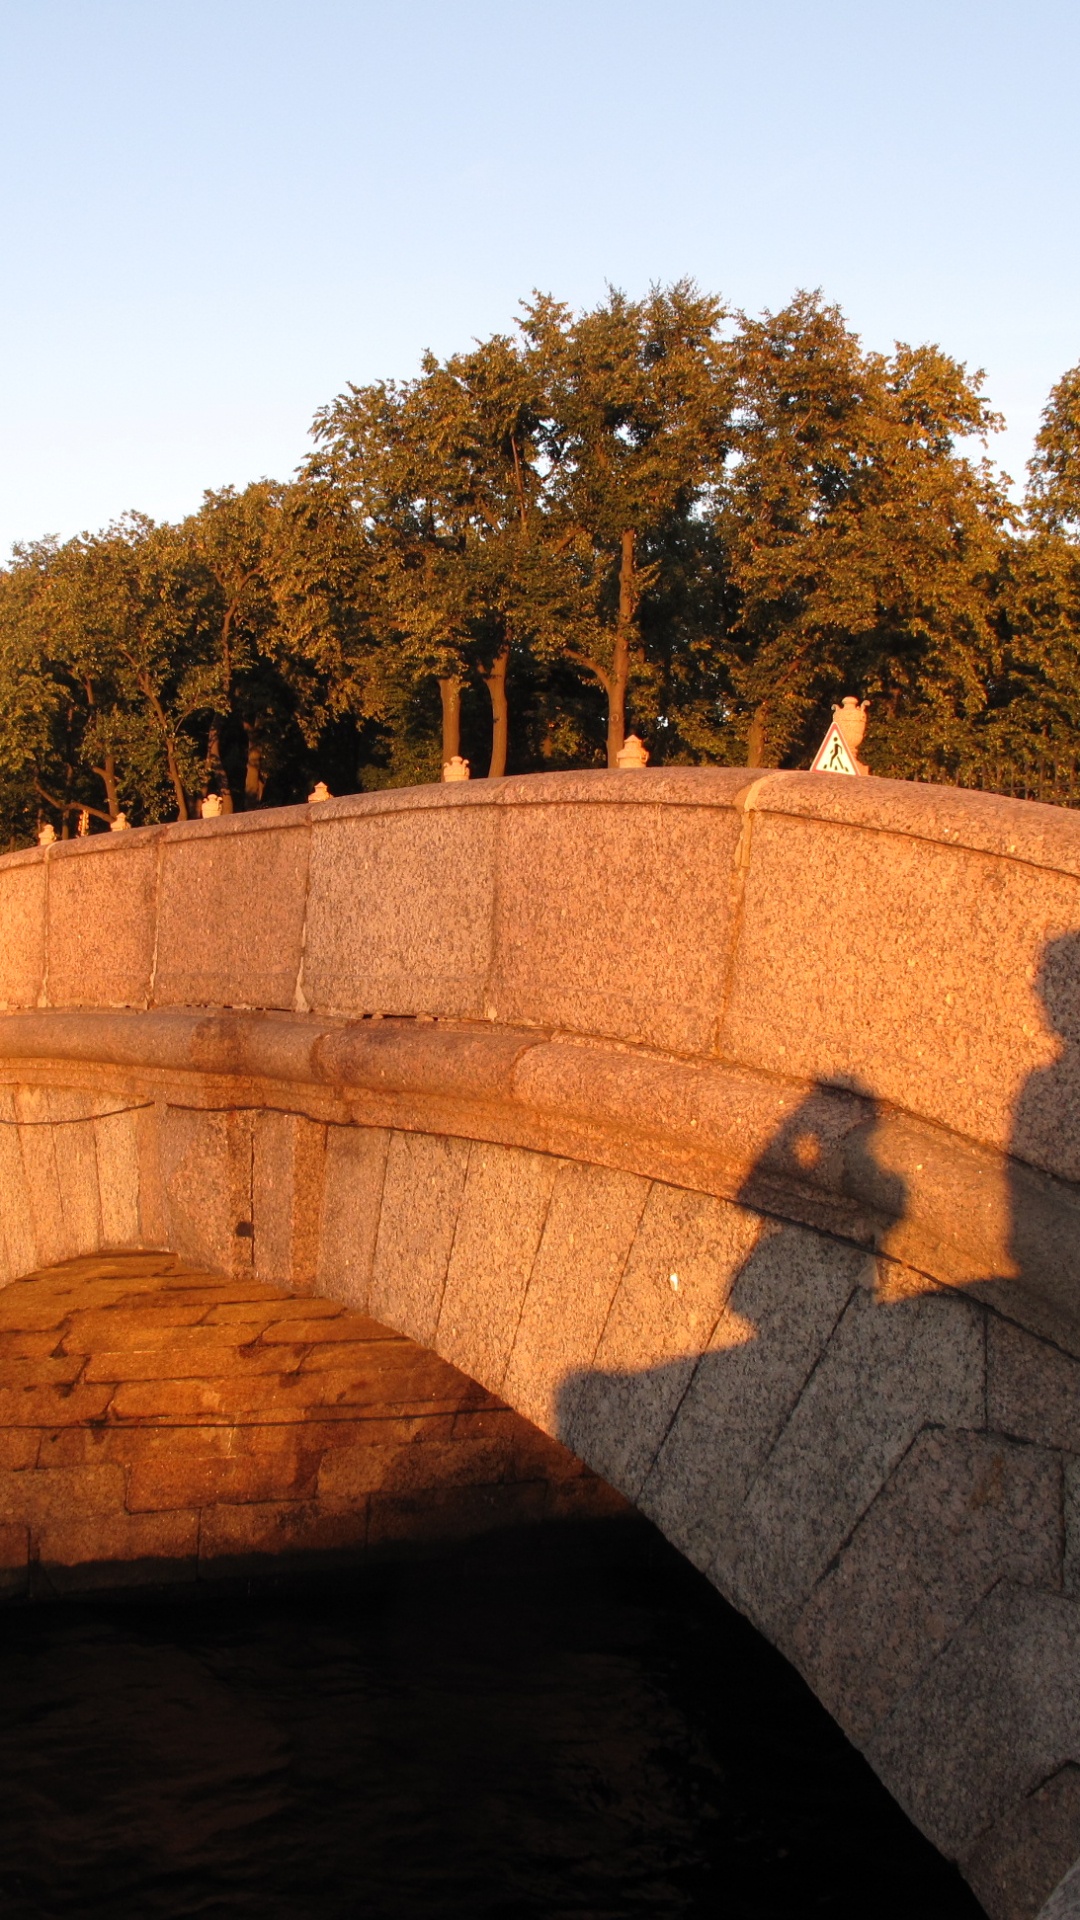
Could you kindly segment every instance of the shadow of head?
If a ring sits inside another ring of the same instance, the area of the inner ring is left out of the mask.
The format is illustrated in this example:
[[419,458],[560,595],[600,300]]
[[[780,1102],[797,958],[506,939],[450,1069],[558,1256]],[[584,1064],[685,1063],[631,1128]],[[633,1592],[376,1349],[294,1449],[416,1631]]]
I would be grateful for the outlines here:
[[869,1089],[855,1079],[841,1086],[819,1081],[770,1137],[739,1189],[738,1200],[799,1223],[819,1225],[850,1233],[864,1244],[880,1247],[885,1233],[903,1217],[908,1194],[903,1177],[882,1163],[875,1146],[882,1122],[878,1103]]
[[1080,932],[1071,932],[1049,941],[1043,951],[1033,985],[1035,993],[1042,1005],[1047,1026],[1069,1048],[1080,1042]]

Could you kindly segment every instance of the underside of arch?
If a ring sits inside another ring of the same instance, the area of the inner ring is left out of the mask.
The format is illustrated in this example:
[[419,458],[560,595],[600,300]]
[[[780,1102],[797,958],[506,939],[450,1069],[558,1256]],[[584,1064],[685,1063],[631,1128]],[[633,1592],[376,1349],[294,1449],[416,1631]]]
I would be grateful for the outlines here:
[[334,1118],[280,1104],[280,1083],[170,1076],[151,1062],[121,1086],[53,1059],[12,1078],[0,1138],[0,1207],[9,1276],[103,1250],[163,1248],[206,1271],[340,1303],[433,1351],[569,1450],[636,1506],[790,1657],[925,1833],[961,1865],[994,1917],[1030,1911],[1071,1866],[1080,1811],[1080,1767],[1071,1745],[1080,1636],[1062,1502],[1070,1471],[1080,1367],[1067,1351],[986,1298],[874,1249],[874,1232],[850,1217],[831,1231],[763,1205],[650,1173],[643,1148],[630,1168],[540,1146],[433,1129],[430,1091],[427,1128]]

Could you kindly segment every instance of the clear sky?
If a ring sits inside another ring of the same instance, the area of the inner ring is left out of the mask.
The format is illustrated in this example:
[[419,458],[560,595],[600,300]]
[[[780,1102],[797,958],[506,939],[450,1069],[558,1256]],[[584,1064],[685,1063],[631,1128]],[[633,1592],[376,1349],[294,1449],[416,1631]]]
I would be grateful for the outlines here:
[[610,282],[633,294],[686,274],[748,311],[781,305],[798,286],[820,286],[873,347],[930,339],[987,373],[990,396],[1009,421],[996,456],[1020,478],[1049,386],[1080,357],[1080,5],[1064,0],[418,0],[0,0],[0,263],[0,557],[14,540],[99,526],[129,507],[172,518],[197,506],[204,487],[288,475],[304,453],[312,412],[349,382],[411,373],[424,346],[443,354],[510,323],[519,299],[537,286],[579,307],[596,301]]

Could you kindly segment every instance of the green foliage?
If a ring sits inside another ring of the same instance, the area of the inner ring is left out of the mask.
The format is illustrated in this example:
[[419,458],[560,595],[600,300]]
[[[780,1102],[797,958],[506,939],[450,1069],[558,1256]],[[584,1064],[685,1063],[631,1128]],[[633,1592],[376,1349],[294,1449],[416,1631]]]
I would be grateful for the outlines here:
[[535,294],[513,329],[442,361],[427,355],[415,379],[349,388],[317,414],[311,455],[294,482],[207,493],[198,511],[174,526],[132,514],[98,534],[23,546],[0,574],[0,837],[24,845],[46,818],[66,834],[86,808],[100,830],[122,809],[134,823],[188,814],[214,788],[229,809],[300,799],[320,776],[337,791],[435,780],[448,753],[464,750],[477,774],[612,762],[630,724],[647,736],[654,763],[807,764],[835,700],[848,691],[871,698],[867,756],[878,773],[1014,784],[1033,757],[1066,768],[1080,759],[1080,367],[1066,374],[1051,394],[1035,449],[1024,517],[1017,516],[984,452],[996,422],[978,376],[934,346],[867,353],[835,307],[803,292],[778,313],[751,319],[683,282],[635,301],[616,291],[586,314]]

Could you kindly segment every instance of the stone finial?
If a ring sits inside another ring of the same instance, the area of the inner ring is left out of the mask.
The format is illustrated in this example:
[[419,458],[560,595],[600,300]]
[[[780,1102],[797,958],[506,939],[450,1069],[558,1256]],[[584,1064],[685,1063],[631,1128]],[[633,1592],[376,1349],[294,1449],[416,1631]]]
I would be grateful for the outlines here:
[[121,832],[129,829],[130,824],[125,812],[119,811],[110,823],[110,832]]
[[632,734],[626,737],[623,747],[619,750],[616,757],[617,765],[620,769],[642,768],[648,764],[649,752],[638,735]]
[[215,793],[210,793],[202,801],[200,805],[200,814],[202,818],[217,818],[223,813],[221,797]]
[[308,795],[308,804],[317,804],[328,801],[334,797],[324,781],[319,781]]
[[468,760],[459,755],[455,755],[442,767],[442,781],[447,783],[470,780],[471,775],[470,764]]
[[840,704],[832,707],[833,718],[854,758],[866,732],[869,702],[865,699],[860,703],[855,696],[846,696]]
[[90,814],[88,808],[83,808],[79,813],[77,825],[77,835],[84,838],[90,834]]
[[57,836],[55,829],[50,822],[46,822],[40,829],[37,837],[39,846],[47,846],[56,842]]

